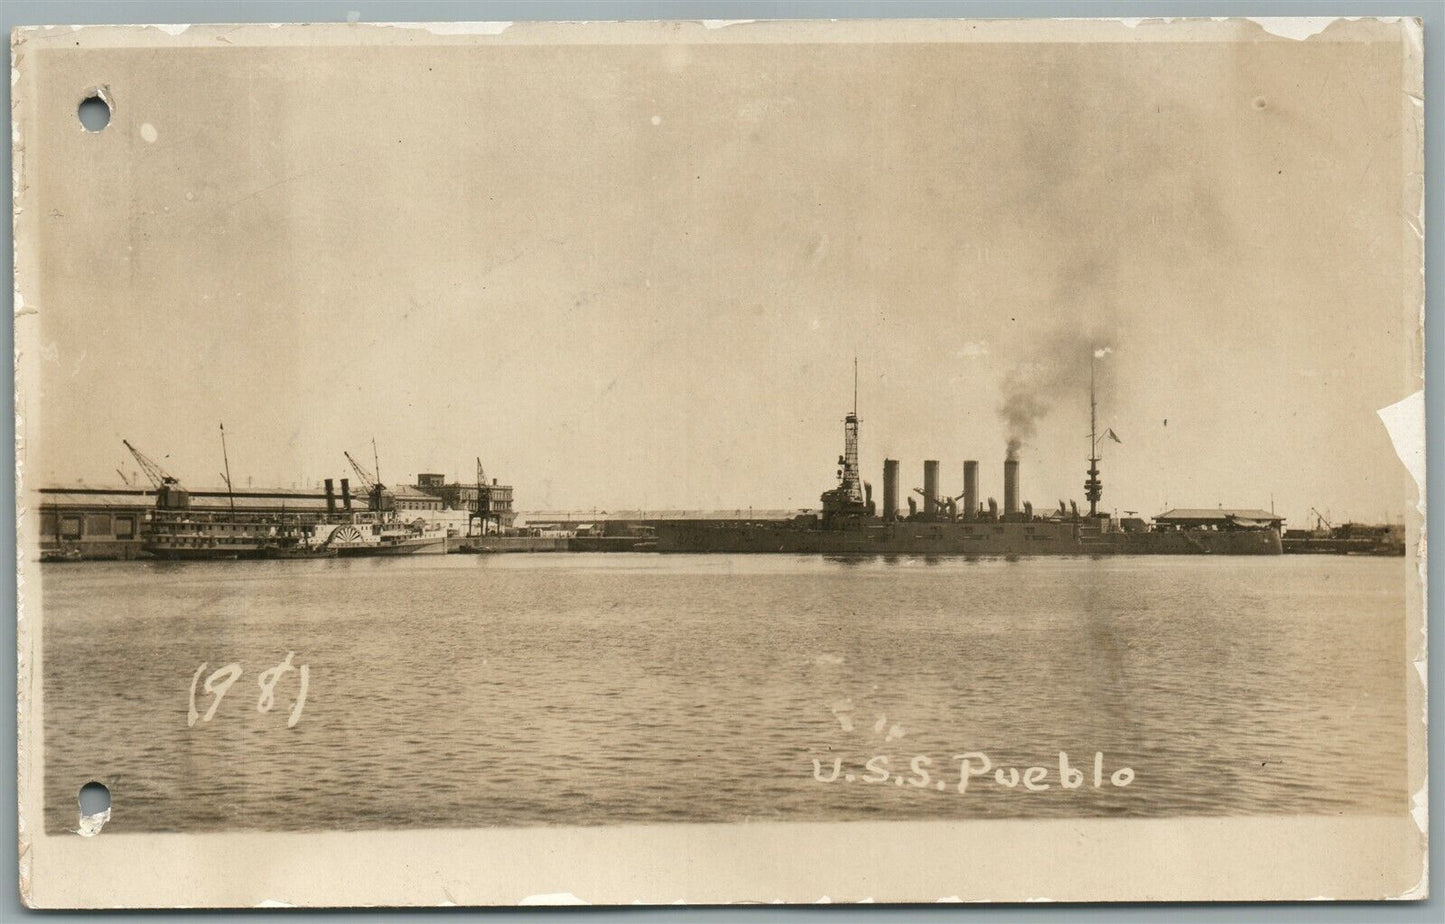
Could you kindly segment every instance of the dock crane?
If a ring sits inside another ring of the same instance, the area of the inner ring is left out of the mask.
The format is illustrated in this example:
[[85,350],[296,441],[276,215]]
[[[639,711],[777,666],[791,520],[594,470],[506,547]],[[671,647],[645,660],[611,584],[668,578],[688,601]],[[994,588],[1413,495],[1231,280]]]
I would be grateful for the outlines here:
[[493,532],[500,532],[502,525],[502,515],[494,504],[493,489],[489,486],[481,458],[476,458],[476,497],[469,506],[468,534],[472,534],[473,524],[477,525],[476,535],[488,535],[488,523],[492,524]]
[[156,462],[138,449],[127,440],[121,440],[157,492],[157,507],[180,508],[189,507],[189,495],[180,485],[179,481]]
[[360,481],[365,485],[368,491],[373,490],[379,486],[376,477],[359,463],[347,451],[343,451],[343,454]]
[[123,444],[135,459],[147,477],[158,491],[164,485],[179,485],[178,479],[171,475],[152,459],[143,453],[127,440],[122,439]]
[[343,454],[360,481],[367,489],[370,509],[377,511],[383,510],[384,487],[381,483],[378,476],[365,468],[347,451],[343,451]]

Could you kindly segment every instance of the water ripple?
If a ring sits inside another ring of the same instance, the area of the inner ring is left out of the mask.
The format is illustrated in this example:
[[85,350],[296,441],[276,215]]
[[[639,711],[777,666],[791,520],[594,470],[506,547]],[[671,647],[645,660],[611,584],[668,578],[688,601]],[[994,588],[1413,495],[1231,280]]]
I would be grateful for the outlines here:
[[[75,827],[77,788],[92,778],[111,786],[115,811],[107,830],[149,831],[593,824],[629,822],[1280,814],[1399,811],[1405,803],[1403,576],[1397,562],[1346,558],[835,562],[799,556],[587,556],[440,556],[392,561],[91,565],[44,570],[45,821],[52,832]],[[242,663],[244,672],[209,722],[186,727],[188,686],[200,663]],[[981,776],[959,795],[957,754],[982,750],[996,766],[1047,769],[1049,790],[1010,789]],[[296,674],[278,684],[276,709],[259,713],[257,678],[291,651],[311,672],[303,718],[286,728]],[[1091,779],[1075,790],[1058,786],[1059,750]],[[891,775],[884,784],[861,783],[867,759],[888,755]],[[817,782],[812,761],[830,768],[837,757],[856,781]],[[908,783],[911,758],[929,757],[929,786]],[[1126,789],[1108,784],[1106,774],[1127,765],[1137,776]],[[1105,784],[1093,786],[1093,753],[1105,754]]]

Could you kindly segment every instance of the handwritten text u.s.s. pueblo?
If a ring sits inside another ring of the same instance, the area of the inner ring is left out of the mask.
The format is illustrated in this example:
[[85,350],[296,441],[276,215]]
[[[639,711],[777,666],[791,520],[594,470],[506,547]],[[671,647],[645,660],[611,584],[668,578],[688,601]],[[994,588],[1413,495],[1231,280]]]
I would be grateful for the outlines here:
[[814,780],[823,783],[857,783],[906,787],[943,792],[953,789],[960,794],[992,788],[1040,792],[1052,789],[1070,790],[1128,787],[1135,781],[1135,771],[1129,767],[1107,768],[1104,752],[1093,753],[1092,767],[1072,764],[1067,752],[1059,751],[1056,764],[1029,766],[998,766],[983,752],[971,751],[953,756],[949,761],[937,761],[926,755],[896,758],[890,755],[876,755],[851,764],[842,757],[834,757],[826,764],[815,757],[812,762]]

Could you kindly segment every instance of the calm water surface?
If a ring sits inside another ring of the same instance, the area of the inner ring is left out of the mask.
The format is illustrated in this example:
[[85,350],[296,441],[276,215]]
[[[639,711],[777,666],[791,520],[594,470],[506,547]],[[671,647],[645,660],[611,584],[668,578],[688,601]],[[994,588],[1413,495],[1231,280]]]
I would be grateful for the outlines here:
[[[109,785],[115,804],[109,831],[508,826],[675,821],[898,819],[1041,816],[1357,813],[1404,810],[1404,560],[1339,557],[841,561],[810,557],[563,554],[278,562],[68,564],[44,568],[44,702],[47,828],[74,829],[78,786],[93,778]],[[997,768],[1046,767],[1043,791],[1000,785],[991,772],[958,793],[959,755],[979,751]],[[291,728],[301,671],[278,672],[271,711],[260,712],[261,679],[290,653],[308,671],[305,700]],[[206,678],[234,663],[241,671],[207,720]],[[1084,772],[1078,789],[1059,786],[1059,750]],[[866,760],[887,756],[885,780],[869,784]],[[1134,781],[1117,788],[1109,775],[1127,766]],[[1103,752],[1102,786],[1094,786],[1094,753]],[[928,784],[909,765],[923,756]]]

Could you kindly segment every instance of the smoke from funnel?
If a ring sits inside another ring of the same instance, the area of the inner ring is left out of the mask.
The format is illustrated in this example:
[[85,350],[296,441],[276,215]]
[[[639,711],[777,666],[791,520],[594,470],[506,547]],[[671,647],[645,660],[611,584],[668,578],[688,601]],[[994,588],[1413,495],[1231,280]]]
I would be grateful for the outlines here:
[[1040,423],[1061,399],[1082,404],[1087,398],[1090,380],[1091,361],[1112,354],[1112,347],[1104,345],[1108,339],[1097,333],[1075,332],[1058,332],[1049,338],[1025,361],[1014,367],[1004,378],[1003,397],[997,412],[1007,428],[1007,459],[1015,460],[1023,444],[1034,436]]

